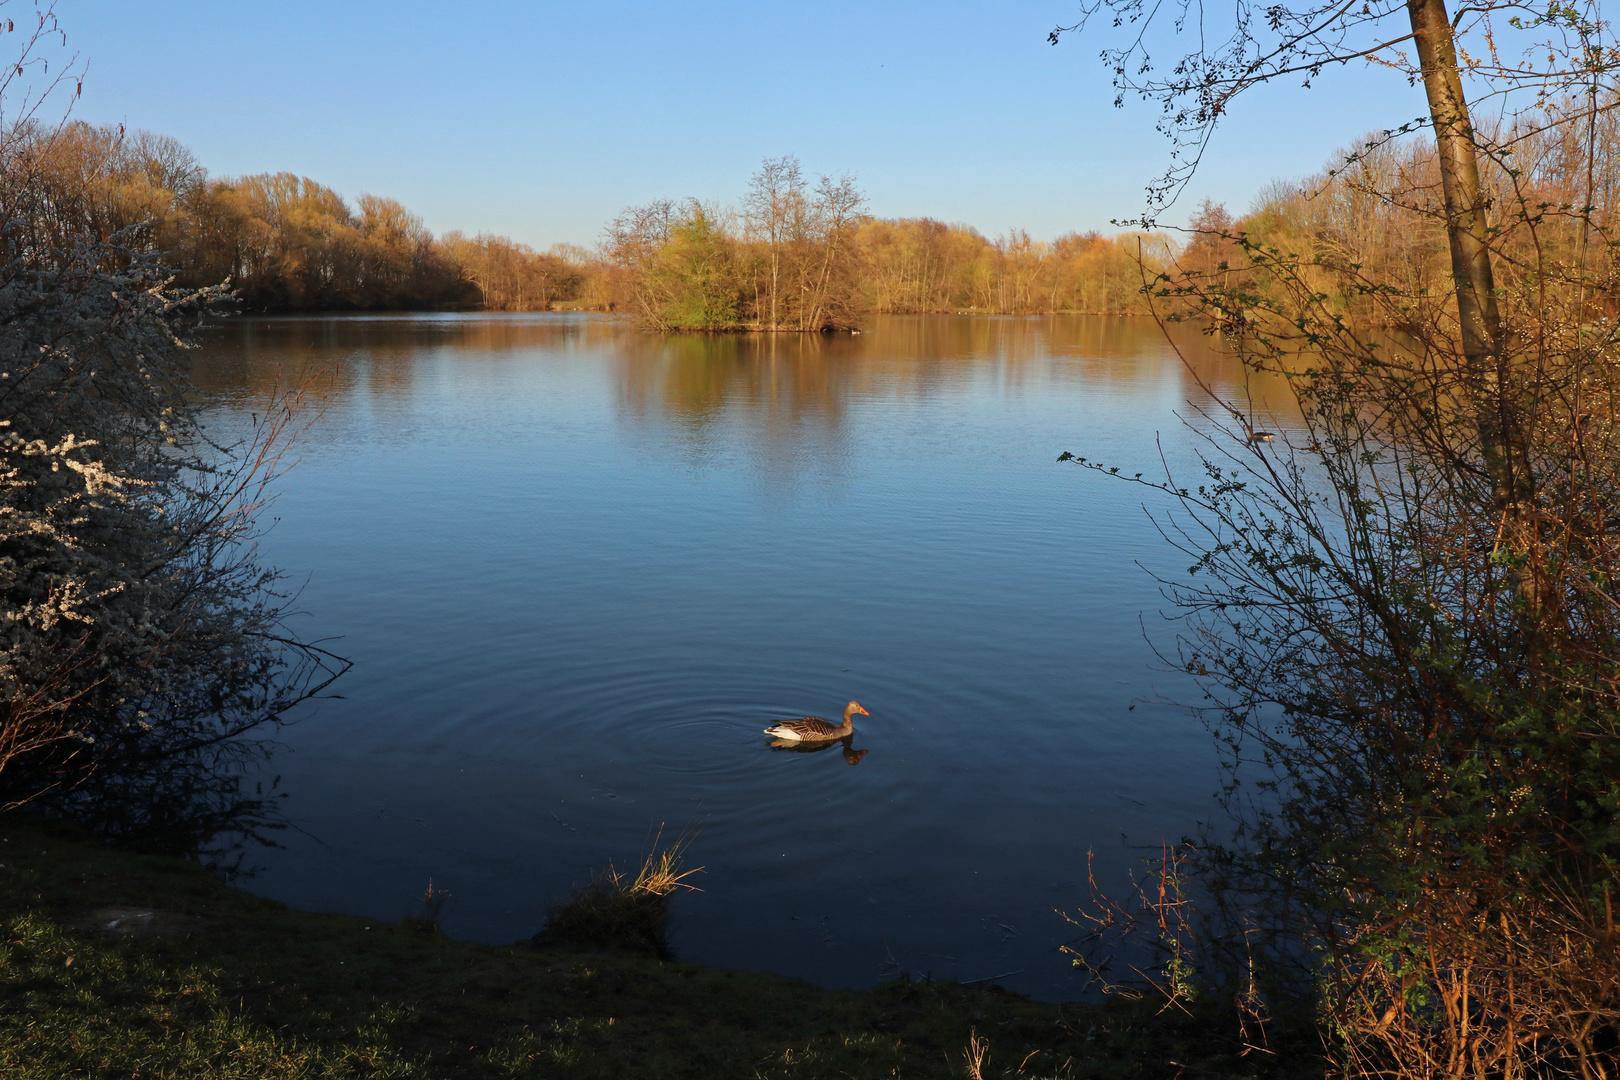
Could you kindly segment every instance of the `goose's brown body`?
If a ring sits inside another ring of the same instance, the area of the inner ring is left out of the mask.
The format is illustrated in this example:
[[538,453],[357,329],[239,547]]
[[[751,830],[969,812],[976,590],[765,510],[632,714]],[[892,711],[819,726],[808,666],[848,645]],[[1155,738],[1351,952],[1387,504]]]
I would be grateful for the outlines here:
[[853,731],[853,714],[871,715],[856,702],[851,701],[844,711],[842,725],[835,725],[821,718],[809,717],[782,722],[765,729],[765,733],[783,740],[813,742],[828,742],[849,736]]

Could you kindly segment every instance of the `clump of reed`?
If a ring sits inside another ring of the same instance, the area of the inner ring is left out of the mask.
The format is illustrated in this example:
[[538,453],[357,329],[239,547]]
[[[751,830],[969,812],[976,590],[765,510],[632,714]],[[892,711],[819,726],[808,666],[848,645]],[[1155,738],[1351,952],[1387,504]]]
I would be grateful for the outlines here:
[[421,901],[421,912],[405,916],[400,925],[427,936],[435,936],[441,934],[440,921],[443,908],[451,895],[448,891],[436,888],[430,878]]
[[582,950],[615,949],[654,955],[666,960],[671,954],[666,938],[670,898],[681,889],[697,891],[686,879],[704,868],[682,869],[682,858],[693,837],[685,833],[667,847],[659,850],[662,826],[633,877],[611,865],[575,894],[549,909],[545,928],[531,940],[534,947]]

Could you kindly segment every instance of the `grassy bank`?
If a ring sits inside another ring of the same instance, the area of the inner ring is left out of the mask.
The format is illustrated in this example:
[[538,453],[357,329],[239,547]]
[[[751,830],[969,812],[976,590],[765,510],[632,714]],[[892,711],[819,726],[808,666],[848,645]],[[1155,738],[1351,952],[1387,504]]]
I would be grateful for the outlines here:
[[1210,1054],[1188,1019],[1145,1002],[1065,1007],[1036,1003],[990,988],[901,981],[861,993],[826,991],[795,980],[615,952],[577,953],[521,946],[489,947],[450,941],[418,925],[298,912],[230,888],[194,864],[171,858],[109,851],[10,817],[0,822],[0,1077],[262,1078],[267,1077],[931,1077],[976,1075],[965,1056],[974,1034],[989,1047],[979,1075],[1135,1077],[1248,1073],[1254,1065]]

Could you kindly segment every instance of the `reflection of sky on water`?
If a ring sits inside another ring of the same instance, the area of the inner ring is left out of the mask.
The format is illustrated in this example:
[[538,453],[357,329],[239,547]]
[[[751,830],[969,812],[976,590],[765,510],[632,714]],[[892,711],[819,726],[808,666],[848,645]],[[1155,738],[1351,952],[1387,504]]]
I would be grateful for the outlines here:
[[[280,380],[326,371],[326,412],[307,437],[264,546],[304,586],[302,633],[337,636],[357,665],[334,700],[289,732],[277,763],[298,827],[253,887],[304,906],[397,916],[430,876],[454,893],[446,926],[465,937],[506,941],[534,932],[545,906],[610,859],[625,864],[659,823],[702,823],[703,892],[680,901],[675,945],[686,956],[726,965],[772,969],[840,986],[870,983],[890,959],[919,974],[972,978],[1018,969],[1007,985],[1049,998],[1073,992],[1072,974],[1053,949],[1065,931],[1050,909],[1082,900],[1087,848],[1114,874],[1136,858],[1120,837],[1150,844],[1192,830],[1216,783],[1208,737],[1181,713],[1147,700],[1182,686],[1157,672],[1142,630],[1161,635],[1156,588],[1142,567],[1177,568],[1140,507],[1142,492],[1053,462],[1063,449],[1152,473],[1161,455],[1185,471],[1192,439],[1176,418],[1198,387],[1149,321],[1093,318],[886,318],[856,337],[659,337],[595,316],[428,316],[243,320],[212,331],[197,372],[223,435]],[[848,754],[773,752],[759,729],[805,712],[831,715],[853,696],[866,705]],[[1237,376],[1191,332],[1183,345],[1203,379],[1232,386]]]

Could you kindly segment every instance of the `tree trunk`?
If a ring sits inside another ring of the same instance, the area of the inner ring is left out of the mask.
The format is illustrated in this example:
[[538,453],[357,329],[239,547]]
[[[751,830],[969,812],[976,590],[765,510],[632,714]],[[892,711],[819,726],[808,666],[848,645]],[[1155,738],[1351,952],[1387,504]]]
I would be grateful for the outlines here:
[[1463,333],[1463,371],[1479,437],[1479,450],[1490,484],[1490,502],[1498,522],[1498,545],[1510,555],[1506,577],[1521,603],[1520,626],[1534,655],[1544,652],[1545,603],[1551,594],[1542,587],[1542,565],[1534,506],[1536,482],[1529,466],[1529,426],[1533,405],[1506,348],[1490,264],[1490,224],[1486,219],[1486,190],[1479,179],[1479,160],[1456,54],[1456,40],[1442,0],[1406,0],[1432,121],[1445,203],[1445,230],[1452,246],[1452,276],[1456,284],[1456,309]]
[[[1461,81],[1453,30],[1443,0],[1408,0],[1407,5],[1435,135],[1468,386],[1472,395],[1484,463],[1489,475],[1495,511],[1502,517],[1504,540],[1520,554],[1530,555],[1529,513],[1534,497],[1534,482],[1530,471],[1523,398],[1503,340],[1492,271],[1485,191],[1480,178],[1474,135]],[[1516,588],[1534,606],[1535,589],[1524,571],[1514,574]]]
[[773,220],[770,236],[771,264],[771,294],[769,328],[773,332],[779,329],[778,310],[779,283],[780,273],[780,247],[776,224]]

